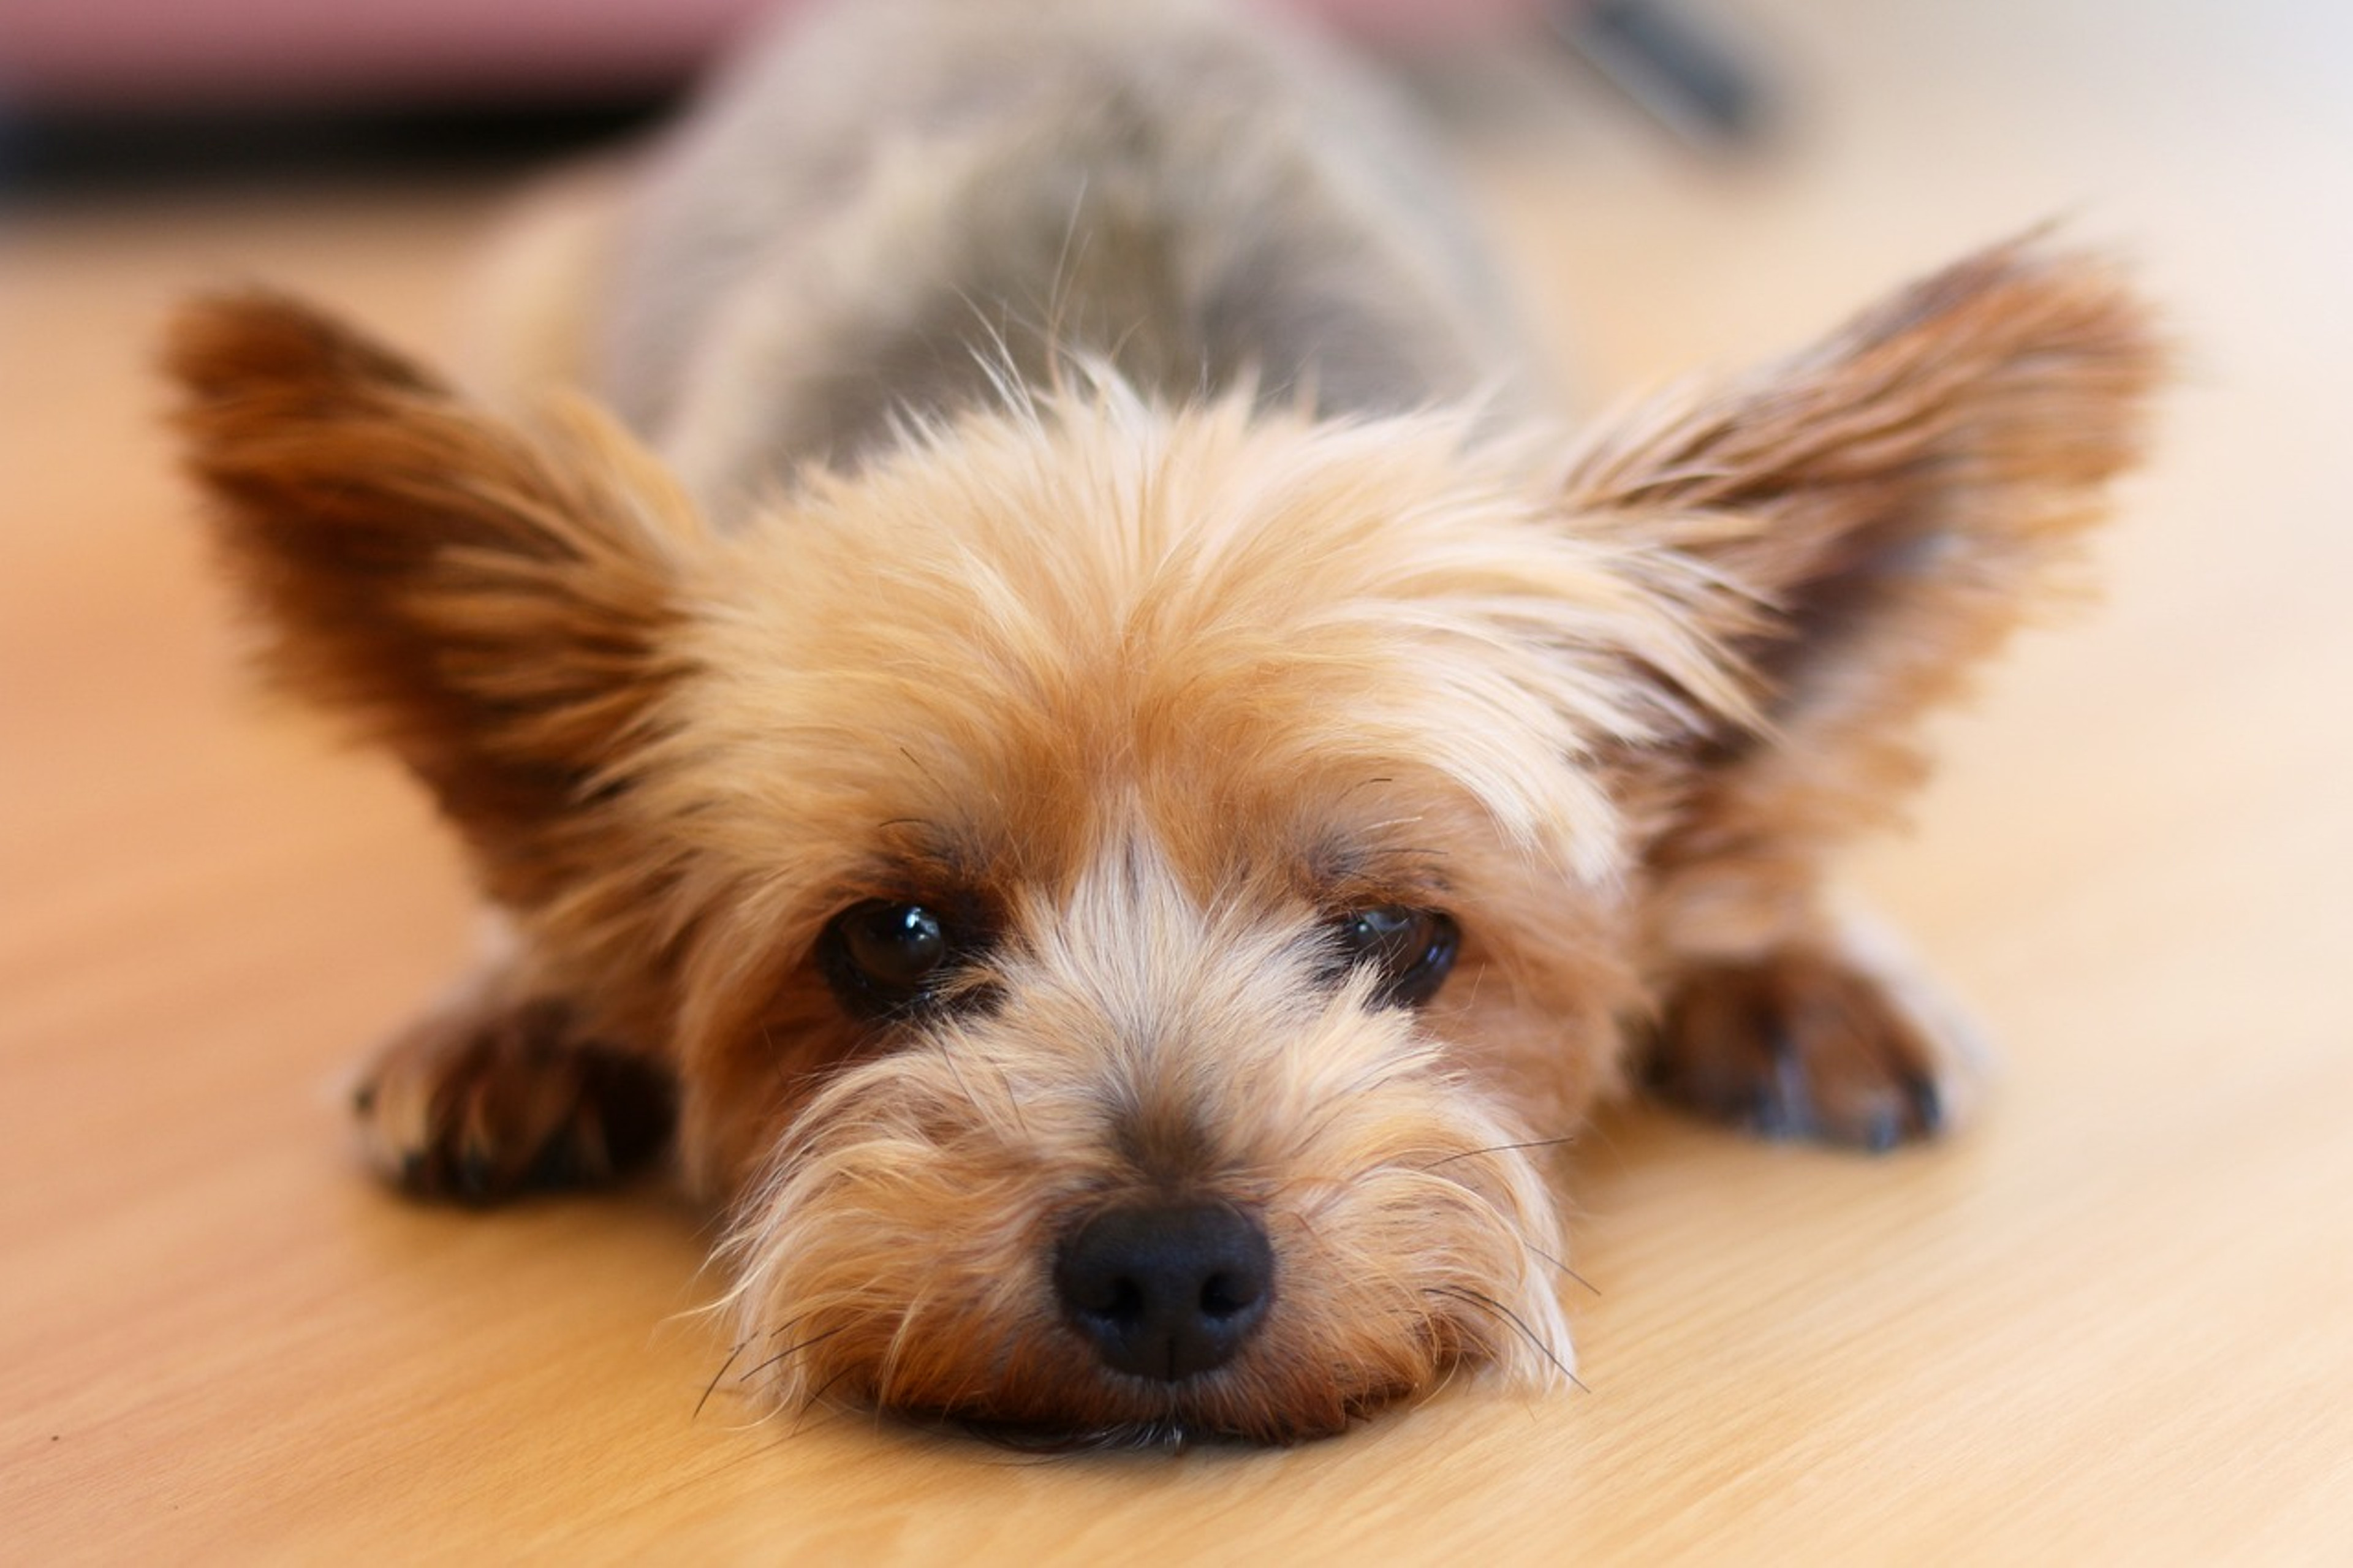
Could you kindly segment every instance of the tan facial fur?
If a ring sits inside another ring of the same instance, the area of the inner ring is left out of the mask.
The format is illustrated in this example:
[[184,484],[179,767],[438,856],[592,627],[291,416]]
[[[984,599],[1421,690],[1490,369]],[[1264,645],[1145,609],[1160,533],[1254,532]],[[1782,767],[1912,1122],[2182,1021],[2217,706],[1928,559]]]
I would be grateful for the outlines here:
[[[1466,408],[1337,409],[1250,378],[1183,395],[1078,342],[1026,374],[1008,353],[985,398],[912,410],[851,462],[805,453],[740,493],[681,485],[639,437],[570,398],[536,416],[494,416],[343,326],[269,296],[199,302],[175,329],[183,425],[229,570],[272,635],[269,671],[350,716],[419,775],[466,842],[512,947],[385,1053],[361,1109],[378,1162],[411,1189],[474,1200],[614,1175],[665,1142],[689,1185],[723,1207],[736,1385],[776,1405],[831,1397],[1056,1436],[1314,1436],[1473,1367],[1529,1385],[1567,1374],[1562,1231],[1543,1151],[1637,1077],[1730,1121],[1874,1147],[1936,1131],[1956,1110],[1948,1026],[1823,911],[1821,858],[1915,781],[1912,723],[2031,607],[2127,458],[2158,357],[2138,310],[2103,265],[2023,243],[1967,259],[1779,365],[1662,398],[1579,437],[1497,433]],[[1223,1288],[1250,1274],[1213,1357],[1142,1370],[1089,1321],[1077,1276],[1103,1215],[1137,1213],[1178,1239],[1140,1244]],[[935,917],[951,956],[906,995],[876,990],[844,922],[871,908]],[[1422,993],[1341,947],[1364,911],[1405,911],[1452,955]]]
[[[1563,535],[1534,485],[1503,489],[1445,425],[1333,429],[1212,408],[1173,420],[1112,395],[945,436],[902,466],[801,498],[772,524],[734,537],[645,805],[694,832],[705,871],[731,884],[714,962],[770,954],[755,973],[702,994],[681,1019],[684,1152],[706,1184],[756,1193],[733,1241],[746,1343],[828,1334],[774,1374],[787,1396],[840,1376],[854,1394],[1008,1419],[1189,1425],[1274,1438],[1329,1428],[1373,1399],[1423,1387],[1462,1350],[1528,1372],[1567,1353],[1551,1290],[1556,1227],[1524,1143],[1565,1131],[1615,1069],[1615,1015],[1639,1000],[1611,927],[1625,865],[1624,828],[1589,757],[1667,733],[1667,695],[1627,674],[1634,648],[1704,688],[1724,679],[1647,582],[1674,573]],[[1045,1275],[1055,1240],[1080,1215],[1133,1195],[1212,1196],[1265,1217],[1286,1302],[1240,1365],[1173,1398],[1099,1375],[1068,1356]],[[997,999],[936,1026],[913,1027],[807,1098],[819,1067],[862,1055],[808,954],[826,919],[865,897],[978,908],[999,935],[969,980]],[[1445,994],[1417,1018],[1332,981],[1322,931],[1337,912],[1389,904],[1448,909],[1471,933]],[[1301,1384],[1299,1368],[1357,1368]]]

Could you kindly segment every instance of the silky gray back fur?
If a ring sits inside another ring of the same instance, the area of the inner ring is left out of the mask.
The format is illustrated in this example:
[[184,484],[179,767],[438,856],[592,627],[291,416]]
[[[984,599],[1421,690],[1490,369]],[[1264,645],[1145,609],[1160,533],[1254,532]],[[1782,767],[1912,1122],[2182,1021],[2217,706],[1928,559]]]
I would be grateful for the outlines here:
[[1072,355],[1107,363],[1145,393],[1176,403],[1238,387],[1326,413],[1391,412],[1503,390],[1507,336],[1456,205],[1403,113],[1369,81],[1275,25],[1202,0],[837,0],[819,16],[789,15],[658,153],[642,195],[625,216],[598,388],[714,505],[810,460],[853,467],[892,441],[909,416],[937,417],[1003,397],[1002,379],[1046,385]]

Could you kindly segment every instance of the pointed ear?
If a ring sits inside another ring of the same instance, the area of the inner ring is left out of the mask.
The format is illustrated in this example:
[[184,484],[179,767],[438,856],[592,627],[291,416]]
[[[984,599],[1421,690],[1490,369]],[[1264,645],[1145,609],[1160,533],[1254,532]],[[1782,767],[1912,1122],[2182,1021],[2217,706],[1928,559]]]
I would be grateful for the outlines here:
[[1944,693],[2046,594],[2080,534],[2100,516],[2105,483],[2137,458],[2147,406],[2164,359],[2147,314],[2107,265],[2026,240],[1979,253],[1900,292],[1809,352],[1730,384],[1667,398],[1602,433],[1576,460],[1567,499],[1595,527],[1694,561],[1719,591],[1697,596],[1703,616],[1759,679],[1767,722],[1788,732],[1822,725],[1843,732],[1892,725]]
[[177,416],[190,468],[212,498],[212,529],[227,565],[270,634],[264,662],[280,683],[353,717],[421,777],[475,849],[494,897],[527,903],[546,890],[549,833],[595,789],[670,676],[664,651],[675,614],[677,575],[699,532],[693,511],[655,463],[606,419],[576,407],[528,432],[478,412],[418,368],[320,314],[280,298],[248,294],[189,305],[171,330],[166,362],[184,395]]

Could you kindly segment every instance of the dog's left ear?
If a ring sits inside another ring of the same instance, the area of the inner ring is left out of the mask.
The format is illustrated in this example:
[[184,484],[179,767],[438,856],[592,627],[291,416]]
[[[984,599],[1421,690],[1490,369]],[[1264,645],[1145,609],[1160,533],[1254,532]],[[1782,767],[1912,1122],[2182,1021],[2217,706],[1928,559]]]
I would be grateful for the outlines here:
[[584,871],[575,825],[668,682],[681,570],[699,540],[700,520],[657,463],[608,421],[581,405],[527,427],[492,416],[409,362],[306,306],[263,293],[191,304],[174,323],[166,361],[184,395],[178,416],[191,469],[213,498],[212,530],[226,563],[270,634],[264,663],[280,683],[352,721],[406,762],[466,837],[491,896],[518,906],[541,901]]
[[2028,240],[1979,253],[1896,294],[1810,351],[1727,385],[1668,397],[1607,429],[1576,459],[1566,499],[1588,526],[1694,562],[1710,590],[1695,595],[1699,616],[1757,680],[1765,726],[1787,747],[1884,746],[1893,727],[1953,686],[1961,671],[2024,616],[2101,508],[2105,482],[2132,462],[2164,357],[2147,315],[2109,266]]

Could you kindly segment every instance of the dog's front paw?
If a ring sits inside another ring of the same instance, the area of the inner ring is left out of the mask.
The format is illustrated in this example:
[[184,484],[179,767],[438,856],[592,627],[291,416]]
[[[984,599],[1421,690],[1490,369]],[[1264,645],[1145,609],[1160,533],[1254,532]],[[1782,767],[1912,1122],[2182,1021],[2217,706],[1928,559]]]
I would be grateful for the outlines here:
[[659,1063],[581,1037],[570,1006],[557,999],[541,998],[517,1003],[469,1002],[428,1016],[397,1037],[381,1054],[354,1098],[365,1154],[385,1177],[412,1194],[487,1205],[527,1192],[600,1185],[641,1167],[668,1146],[675,1124],[675,1083]]
[[1936,1135],[1953,1124],[1976,1080],[1978,1057],[1971,1033],[1892,954],[1860,941],[1842,947],[1778,949],[1754,959],[1699,965],[1684,973],[1668,993],[1647,1064],[1647,1082],[1662,1098],[1771,1138],[1801,1138],[1880,1152]]

